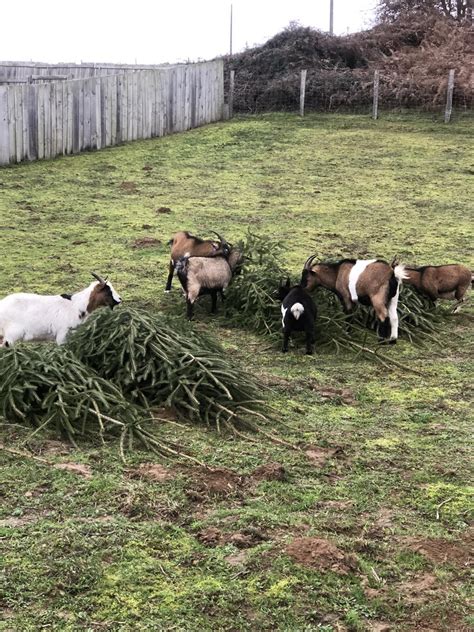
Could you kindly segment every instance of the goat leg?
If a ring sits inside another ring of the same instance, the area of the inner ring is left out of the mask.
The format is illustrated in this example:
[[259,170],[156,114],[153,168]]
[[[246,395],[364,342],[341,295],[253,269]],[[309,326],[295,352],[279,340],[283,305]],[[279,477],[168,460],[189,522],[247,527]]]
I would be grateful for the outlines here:
[[170,292],[171,290],[172,281],[174,272],[174,264],[172,260],[171,260],[169,264],[169,274],[167,280],[167,282],[165,288],[165,292]]
[[194,305],[188,298],[187,300],[187,316],[188,320],[192,320],[193,316],[193,311]]
[[314,335],[311,327],[311,329],[306,329],[306,354],[308,355],[312,355],[313,353]]
[[288,352],[288,347],[290,336],[290,332],[286,331],[284,331],[283,344],[282,348],[282,352],[284,353]]
[[213,313],[213,314],[217,312],[217,290],[211,290],[211,302],[212,300],[211,309],[211,313]]

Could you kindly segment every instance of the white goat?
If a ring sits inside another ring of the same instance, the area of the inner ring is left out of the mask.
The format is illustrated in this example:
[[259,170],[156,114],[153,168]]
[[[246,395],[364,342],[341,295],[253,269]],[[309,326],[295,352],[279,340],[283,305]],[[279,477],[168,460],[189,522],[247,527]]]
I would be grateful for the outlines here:
[[93,282],[86,288],[72,295],[45,295],[22,293],[11,294],[0,301],[0,346],[7,347],[18,341],[54,341],[59,345],[65,342],[68,332],[83,322],[96,309],[103,306],[113,307],[121,302],[121,298],[116,292],[110,282],[96,274],[92,273],[97,280]]

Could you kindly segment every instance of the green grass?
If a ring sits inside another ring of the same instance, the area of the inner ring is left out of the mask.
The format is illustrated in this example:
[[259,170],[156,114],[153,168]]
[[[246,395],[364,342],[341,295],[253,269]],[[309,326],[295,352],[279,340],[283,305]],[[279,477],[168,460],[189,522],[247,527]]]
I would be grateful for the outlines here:
[[[279,436],[303,447],[299,452],[257,436],[256,443],[196,426],[163,423],[155,430],[162,440],[181,446],[208,465],[238,473],[222,486],[216,486],[199,467],[179,460],[162,461],[169,475],[159,482],[139,475],[138,463],[158,461],[155,455],[136,449],[123,466],[114,442],[103,447],[85,443],[77,450],[41,432],[28,442],[28,428],[1,423],[0,476],[0,545],[5,571],[0,589],[4,617],[0,630],[232,630],[343,630],[412,629],[469,630],[466,553],[473,538],[468,526],[472,510],[472,306],[447,319],[439,333],[441,345],[425,341],[423,348],[402,339],[386,355],[422,373],[386,369],[364,357],[324,348],[313,357],[304,356],[301,341],[284,357],[269,339],[228,327],[225,318],[210,319],[205,298],[197,311],[197,326],[220,339],[228,355],[270,386],[270,400],[285,422]],[[128,305],[186,312],[175,281],[175,294],[164,297],[169,237],[180,228],[208,236],[210,229],[222,231],[230,241],[243,237],[247,228],[286,240],[285,263],[296,277],[307,255],[400,258],[410,264],[461,262],[474,267],[472,197],[472,117],[460,118],[448,126],[429,116],[391,116],[375,122],[360,115],[269,115],[234,120],[183,134],[51,161],[0,169],[1,295],[15,291],[68,292],[89,284],[91,269],[109,276]],[[346,570],[299,564],[285,551],[289,543],[302,536],[329,539],[345,555]],[[259,465],[281,463],[287,474],[281,479],[263,480],[252,474]],[[162,242],[149,248],[135,248],[134,241],[149,235]],[[85,475],[53,466],[57,463],[81,464]]]

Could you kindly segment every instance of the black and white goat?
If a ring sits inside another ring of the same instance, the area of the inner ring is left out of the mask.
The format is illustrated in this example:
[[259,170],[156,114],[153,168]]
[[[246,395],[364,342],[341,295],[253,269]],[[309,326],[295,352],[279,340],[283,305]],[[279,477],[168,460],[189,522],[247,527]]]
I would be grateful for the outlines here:
[[405,283],[411,285],[420,293],[429,298],[433,302],[439,299],[457,300],[454,309],[455,312],[459,311],[462,304],[465,300],[465,295],[467,291],[474,283],[474,276],[470,269],[465,266],[458,264],[446,264],[448,265],[413,267],[405,267],[406,276]]
[[398,337],[398,315],[397,310],[400,286],[405,277],[404,266],[398,265],[394,260],[391,265],[384,261],[375,259],[369,260],[344,259],[334,263],[323,263],[311,264],[317,255],[313,255],[305,262],[302,274],[301,285],[310,292],[319,285],[335,293],[338,297],[345,313],[350,313],[358,303],[372,306],[379,322],[378,332],[382,339],[389,338],[391,343],[395,343]]
[[176,265],[176,271],[186,296],[187,308],[187,316],[190,320],[193,316],[194,304],[198,297],[205,294],[210,294],[212,302],[212,313],[217,312],[217,292],[223,297],[223,292],[228,286],[234,274],[238,272],[243,260],[242,252],[236,248],[231,248],[228,257],[221,255],[210,257],[184,256],[179,259]]
[[0,301],[0,332],[1,346],[8,347],[19,341],[54,341],[58,344],[64,343],[69,331],[84,322],[93,311],[101,307],[107,306],[111,308],[120,303],[121,299],[110,282],[96,274],[92,273],[97,280],[93,282],[86,288],[74,294],[50,295],[44,295],[25,293],[18,293],[9,295]]
[[219,234],[212,231],[218,237],[219,241],[213,240],[204,240],[198,237],[192,235],[187,231],[180,231],[175,234],[172,239],[168,242],[171,248],[169,267],[169,272],[165,288],[165,292],[171,291],[172,280],[178,260],[183,257],[212,257],[218,255],[228,256],[231,248],[224,238]]
[[316,315],[316,306],[312,298],[306,290],[300,285],[290,287],[290,279],[288,278],[285,285],[280,284],[279,291],[279,298],[282,302],[281,309],[282,315],[283,337],[283,342],[282,351],[287,353],[290,336],[292,332],[305,332],[306,336],[306,354],[311,355],[313,352],[313,346],[315,338],[314,331]]

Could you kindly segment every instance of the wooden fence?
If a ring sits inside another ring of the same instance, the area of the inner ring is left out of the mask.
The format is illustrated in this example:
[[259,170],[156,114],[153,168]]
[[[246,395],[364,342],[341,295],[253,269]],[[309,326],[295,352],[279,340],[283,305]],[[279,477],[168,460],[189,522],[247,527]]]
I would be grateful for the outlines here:
[[185,130],[222,119],[224,114],[223,61],[217,61],[168,67],[72,80],[33,84],[12,84],[0,85],[0,165],[47,158],[115,145],[122,142],[161,136]]
[[76,64],[69,63],[51,64],[33,62],[14,62],[2,61],[0,64],[0,84],[7,83],[21,83],[37,81],[47,81],[52,78],[71,79],[77,79],[114,74],[122,74],[126,72],[136,72],[142,70],[146,70],[170,67],[170,64],[149,65],[107,64],[86,63]]

